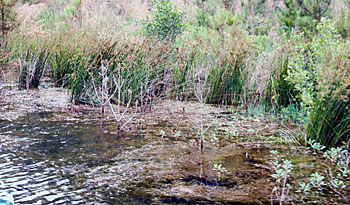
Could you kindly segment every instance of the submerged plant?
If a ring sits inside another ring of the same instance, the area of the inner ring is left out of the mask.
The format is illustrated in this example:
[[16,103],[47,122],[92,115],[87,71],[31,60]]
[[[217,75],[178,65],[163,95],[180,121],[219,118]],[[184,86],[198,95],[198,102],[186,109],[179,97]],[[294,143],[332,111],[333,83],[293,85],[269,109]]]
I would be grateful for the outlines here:
[[[349,173],[348,166],[350,161],[349,157],[348,144],[344,147],[335,148],[331,148],[323,153],[323,157],[324,157],[331,162],[336,165],[335,169],[330,168],[327,170],[325,170],[326,177],[322,175],[317,172],[312,173],[310,177],[308,178],[308,182],[302,182],[299,189],[296,192],[307,194],[312,190],[316,191],[321,192],[325,189],[329,188],[344,199],[347,199],[347,195],[345,190],[347,186],[346,182],[350,172]],[[321,148],[317,150],[322,150],[325,148],[318,144],[313,146],[316,147]],[[309,144],[314,144],[314,141]]]
[[323,188],[321,187],[326,185],[325,180],[324,182],[325,177],[321,175],[317,172],[313,173],[312,172],[310,179],[309,177],[310,183],[310,184],[312,187],[317,189],[320,190]]
[[344,189],[347,187],[343,180],[341,179],[341,175],[339,174],[335,177],[333,177],[332,171],[331,167],[327,172],[326,170],[326,176],[327,176],[330,188],[336,193],[340,195],[343,199],[346,199],[347,197],[344,193]]
[[344,149],[341,147],[335,148],[333,147],[331,148],[325,152],[323,156],[329,160],[333,163],[336,163],[340,161],[345,156],[348,151]]
[[296,192],[302,193],[301,192],[307,195],[310,193],[311,187],[309,183],[302,182],[300,185],[300,187]]

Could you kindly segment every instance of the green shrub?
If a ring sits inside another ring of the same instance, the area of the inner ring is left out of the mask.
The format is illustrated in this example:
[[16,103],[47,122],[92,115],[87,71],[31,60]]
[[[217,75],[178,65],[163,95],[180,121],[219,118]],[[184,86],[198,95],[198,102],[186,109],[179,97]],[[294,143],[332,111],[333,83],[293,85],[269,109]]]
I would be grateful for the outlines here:
[[183,30],[184,26],[182,22],[183,20],[184,13],[172,8],[172,4],[171,4],[170,0],[157,0],[154,5],[154,7],[151,18],[147,17],[144,23],[145,30],[150,36],[154,36],[160,40],[165,40],[173,41],[179,33],[180,34]]
[[350,128],[349,123],[350,72],[350,64],[348,60],[350,44],[341,40],[340,36],[335,29],[335,24],[328,20],[324,20],[317,27],[317,33],[312,40],[308,41],[304,40],[301,34],[295,34],[293,38],[296,44],[294,55],[289,62],[288,67],[289,67],[288,74],[286,79],[292,84],[298,93],[297,97],[303,111],[307,114],[303,121],[305,124],[305,130],[309,140],[315,140],[326,146],[333,146],[338,145],[343,141],[348,141]]
[[316,26],[320,23],[323,17],[327,16],[330,6],[331,0],[297,0],[299,1],[291,0],[283,0],[285,6],[284,10],[278,7],[279,14],[278,16],[279,22],[283,30],[288,33],[296,29],[303,32],[307,36],[312,38],[316,30]]

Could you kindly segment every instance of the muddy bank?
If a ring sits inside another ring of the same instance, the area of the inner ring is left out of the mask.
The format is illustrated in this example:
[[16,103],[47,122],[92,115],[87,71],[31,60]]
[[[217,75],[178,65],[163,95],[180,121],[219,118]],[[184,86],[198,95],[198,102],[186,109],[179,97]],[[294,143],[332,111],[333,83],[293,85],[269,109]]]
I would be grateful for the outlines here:
[[20,117],[22,117],[28,113],[40,112],[49,111],[63,111],[68,108],[69,102],[68,94],[66,89],[60,88],[54,88],[52,83],[47,79],[41,84],[41,89],[29,90],[19,90],[15,82],[0,81],[0,119],[5,120],[14,120]]

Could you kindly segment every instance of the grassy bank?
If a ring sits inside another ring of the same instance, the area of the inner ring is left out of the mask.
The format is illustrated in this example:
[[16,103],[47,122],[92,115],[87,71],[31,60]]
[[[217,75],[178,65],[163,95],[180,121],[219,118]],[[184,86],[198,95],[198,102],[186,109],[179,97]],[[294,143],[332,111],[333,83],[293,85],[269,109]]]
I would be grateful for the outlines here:
[[[46,75],[52,78],[57,86],[70,89],[71,101],[75,103],[99,104],[99,97],[104,85],[112,103],[150,103],[155,99],[166,97],[181,99],[193,99],[200,91],[204,95],[207,103],[227,105],[242,105],[248,107],[262,107],[266,111],[292,118],[304,127],[305,132],[298,137],[301,142],[313,139],[328,146],[334,146],[349,140],[349,72],[349,49],[347,12],[336,7],[330,9],[321,21],[316,21],[317,26],[310,28],[300,25],[286,29],[286,19],[280,17],[285,13],[276,11],[281,7],[257,1],[250,4],[237,6],[226,1],[173,1],[173,6],[164,6],[168,1],[155,2],[151,1],[130,2],[66,0],[68,1],[42,1],[39,9],[30,17],[19,14],[22,23],[8,34],[1,48],[2,56],[0,63],[1,67],[10,66],[21,73],[20,88],[35,88],[39,86],[41,76]],[[122,102],[118,102],[115,92],[119,86]],[[162,15],[171,16],[172,22],[163,21]],[[198,83],[202,89],[198,92]],[[272,26],[279,22],[279,26]]]

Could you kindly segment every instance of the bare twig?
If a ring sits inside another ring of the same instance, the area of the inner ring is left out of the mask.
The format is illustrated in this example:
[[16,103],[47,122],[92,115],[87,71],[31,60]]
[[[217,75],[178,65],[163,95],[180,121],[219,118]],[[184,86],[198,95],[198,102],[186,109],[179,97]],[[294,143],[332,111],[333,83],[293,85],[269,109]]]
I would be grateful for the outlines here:
[[[101,114],[104,114],[104,110],[106,105],[108,104],[110,108],[117,123],[117,138],[121,137],[121,131],[125,126],[127,124],[133,119],[134,115],[133,115],[128,119],[123,124],[121,123],[129,109],[131,104],[132,96],[132,92],[129,88],[128,93],[128,101],[124,110],[121,112],[122,100],[122,96],[123,88],[125,81],[121,74],[121,68],[119,63],[118,68],[117,78],[115,74],[111,74],[113,79],[112,84],[115,88],[112,94],[109,94],[108,89],[108,83],[110,80],[108,76],[107,77],[108,71],[108,64],[102,64],[101,67],[101,74],[100,72],[102,83],[100,89],[96,86],[94,77],[91,75],[92,79],[92,83],[96,97],[101,106]],[[112,105],[111,100],[117,95],[116,103]]]
[[[200,69],[202,68],[197,67],[197,69],[195,69],[194,78],[195,83],[194,88],[194,94],[201,105],[200,114],[200,124],[199,137],[198,141],[200,142],[200,150],[203,151],[204,147],[204,134],[208,131],[211,126],[208,126],[204,131],[203,118],[203,108],[209,93],[210,93],[210,88],[206,88],[206,80],[208,75],[201,70]],[[203,76],[202,77],[202,72],[205,75]],[[204,80],[201,78],[204,77]]]

